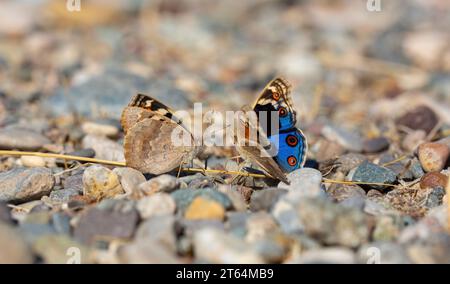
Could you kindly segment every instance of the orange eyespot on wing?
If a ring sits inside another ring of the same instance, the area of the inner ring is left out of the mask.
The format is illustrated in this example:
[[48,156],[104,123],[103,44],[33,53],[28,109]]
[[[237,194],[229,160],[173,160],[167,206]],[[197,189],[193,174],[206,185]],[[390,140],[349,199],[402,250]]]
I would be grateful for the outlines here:
[[286,142],[289,146],[294,147],[298,144],[298,138],[296,136],[292,135],[288,135],[286,138]]
[[295,166],[297,163],[297,159],[293,156],[289,156],[287,160],[288,164],[291,166]]
[[285,117],[287,115],[287,111],[284,107],[280,107],[279,112],[280,117]]

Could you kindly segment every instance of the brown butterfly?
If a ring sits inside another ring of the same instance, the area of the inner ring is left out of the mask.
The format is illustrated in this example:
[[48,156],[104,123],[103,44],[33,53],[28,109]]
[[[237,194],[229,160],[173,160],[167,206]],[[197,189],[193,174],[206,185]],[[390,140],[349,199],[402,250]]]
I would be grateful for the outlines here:
[[[132,98],[127,107],[123,110],[121,118],[121,123],[125,133],[124,144],[124,153],[127,166],[137,169],[145,173],[149,173],[157,175],[171,171],[185,163],[190,163],[197,154],[199,149],[196,145],[193,135],[173,113],[171,109],[162,103],[148,96],[142,94],[138,94]],[[184,139],[189,136],[190,143],[180,146],[174,145],[173,139]],[[174,131],[177,131],[175,136],[173,136]]]

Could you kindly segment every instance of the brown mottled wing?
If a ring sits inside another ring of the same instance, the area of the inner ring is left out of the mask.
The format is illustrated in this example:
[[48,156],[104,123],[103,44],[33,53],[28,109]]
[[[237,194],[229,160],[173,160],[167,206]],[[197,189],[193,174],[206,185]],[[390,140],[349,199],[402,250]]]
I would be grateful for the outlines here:
[[[236,122],[238,126],[246,129],[245,134],[240,132],[236,133],[236,148],[244,160],[248,160],[262,168],[268,175],[272,177],[280,180],[287,184],[290,184],[285,174],[280,167],[275,161],[269,154],[263,146],[264,145],[268,145],[268,140],[266,139],[262,129],[256,129],[256,126],[251,124],[247,119],[245,115],[241,115],[237,117]],[[257,131],[257,141],[252,141],[251,135],[248,135],[252,131]],[[248,107],[244,107],[243,110],[248,111]],[[265,141],[261,141],[262,138]]]
[[[168,172],[180,166],[185,158],[193,151],[193,147],[183,146],[177,146],[172,143],[172,133],[177,127],[179,132],[187,137],[192,138],[191,134],[187,130],[168,118],[154,113],[150,118],[145,118],[139,121],[129,128],[124,140],[124,150],[127,166],[137,169],[145,173],[160,174]],[[192,139],[191,145],[195,145]]]
[[[251,107],[253,110],[258,105],[263,106],[261,105],[274,104],[278,104],[288,110],[288,112],[293,113],[294,124],[295,126],[296,112],[293,106],[293,102],[290,94],[291,92],[291,86],[289,82],[283,78],[277,77],[268,83],[263,90],[257,97],[257,98]],[[278,98],[276,101],[274,97]]]
[[290,184],[285,174],[278,165],[272,157],[262,156],[261,157],[261,153],[266,150],[260,145],[254,146],[238,146],[238,152],[242,155],[244,159],[247,159],[258,165],[260,167],[270,176],[279,180],[287,184]]
[[140,94],[136,94],[130,101],[127,107],[123,111],[121,117],[121,124],[123,129],[126,134],[128,129],[137,123],[137,122],[146,118],[149,118],[157,114],[168,118],[179,124],[181,124],[180,120],[173,116],[173,111],[168,107],[162,103],[146,95]]

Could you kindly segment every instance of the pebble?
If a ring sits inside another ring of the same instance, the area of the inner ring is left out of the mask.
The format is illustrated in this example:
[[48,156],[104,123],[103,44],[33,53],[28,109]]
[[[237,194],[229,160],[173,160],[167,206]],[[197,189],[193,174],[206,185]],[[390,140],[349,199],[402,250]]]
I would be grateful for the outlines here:
[[240,239],[228,234],[224,234],[221,230],[207,228],[194,232],[194,255],[197,262],[204,263],[204,262],[214,264],[260,264],[264,263],[263,259],[253,249]]
[[425,143],[421,144],[418,148],[418,157],[423,169],[427,172],[440,171],[445,167],[447,161],[450,154],[450,150],[448,146],[443,144],[430,142],[432,143]]
[[174,216],[167,215],[165,216],[158,216],[152,217],[148,219],[141,223],[136,231],[135,240],[142,241],[148,241],[158,245],[163,246],[173,253],[176,253],[177,248],[176,225]]
[[169,264],[178,264],[183,263],[175,257],[173,253],[163,246],[157,243],[151,241],[145,240],[139,240],[121,247],[120,247],[117,253],[117,256],[119,260],[119,263],[126,264],[162,264],[160,263]]
[[218,202],[199,196],[194,199],[186,210],[184,215],[186,219],[190,220],[207,219],[212,219],[223,220],[225,216],[225,210],[222,205]]
[[246,212],[227,212],[226,219],[225,227],[227,231],[231,233],[231,234],[240,238],[244,239],[247,233],[247,226],[246,228],[247,221],[250,216],[250,213]]
[[176,208],[176,204],[173,198],[167,193],[160,192],[152,195],[151,196],[147,196],[139,200],[136,207],[140,214],[141,218],[145,219],[156,216],[166,215],[170,215],[175,213]]
[[302,233],[304,229],[304,227],[297,213],[295,206],[290,202],[289,202],[284,198],[280,198],[275,204],[271,212],[272,216],[273,215],[280,227],[283,232],[290,235],[294,235]]
[[83,195],[93,200],[100,200],[104,198],[109,198],[125,193],[119,181],[118,175],[109,169],[105,167],[98,165],[94,165],[89,167],[84,171],[83,178]]
[[[96,154],[94,149],[90,148],[85,148],[87,149],[83,149],[67,153],[67,155],[77,156],[80,157],[84,157],[91,158],[95,157]],[[74,140],[76,140],[75,138]]]
[[195,198],[199,196],[215,201],[221,204],[224,209],[231,209],[232,204],[229,198],[224,194],[214,189],[204,188],[206,189],[191,189],[181,189],[174,191],[171,195],[174,199],[176,203],[177,211],[183,214]]
[[54,190],[50,193],[49,197],[52,202],[56,204],[60,204],[67,203],[75,197],[80,195],[79,191],[76,189],[70,188],[65,189]]
[[120,162],[125,162],[123,146],[114,141],[104,137],[95,135],[88,134],[83,138],[82,143],[82,148],[92,148],[95,152],[95,158]]
[[327,245],[340,245],[348,247],[356,247],[367,241],[369,233],[366,217],[363,212],[357,209],[349,208],[331,202],[325,199],[319,198],[309,198],[300,201],[298,205],[298,215],[304,227],[305,233],[321,241]]
[[262,211],[256,213],[249,216],[246,223],[247,234],[245,238],[247,242],[251,243],[259,239],[263,239],[266,236],[278,231],[278,226],[275,220],[269,213]]
[[72,189],[76,190],[80,193],[84,192],[83,191],[83,173],[78,173],[70,176],[69,176],[64,180],[63,185],[65,189]]
[[82,122],[81,129],[82,129],[84,133],[88,134],[104,136],[111,137],[115,137],[117,136],[119,132],[119,128],[117,126],[110,123],[99,122],[91,121],[87,121],[83,123]]
[[428,208],[432,208],[440,206],[443,202],[443,199],[446,193],[444,189],[444,188],[439,186],[432,189],[430,193],[428,194],[425,205]]
[[149,195],[159,192],[164,192],[169,193],[178,188],[179,184],[177,178],[167,174],[163,174],[163,175],[158,176],[151,179],[140,184],[139,188],[144,194]]
[[35,168],[17,168],[4,172],[0,172],[0,201],[15,203],[24,202],[36,199],[38,199],[43,196],[49,194],[53,187],[55,182],[52,172],[47,168],[37,167]]
[[348,150],[356,152],[361,152],[363,148],[363,143],[361,137],[357,133],[353,132],[340,128],[336,126],[327,125],[322,128],[322,135],[329,140],[339,143],[343,147]]
[[288,190],[288,198],[293,200],[305,197],[326,196],[322,188],[322,174],[317,170],[310,168],[301,168],[292,172],[287,175],[287,179],[290,181],[290,185],[280,182],[278,186],[280,189],[284,189]]
[[145,182],[146,180],[143,174],[139,171],[135,169],[127,167],[118,167],[114,169],[113,168],[113,173],[115,173],[119,178],[120,183],[123,189],[127,195],[129,195],[133,193],[137,193],[139,189],[139,185]]
[[318,161],[325,161],[335,159],[340,156],[346,152],[346,149],[340,144],[336,142],[323,139],[318,142],[318,144],[314,145],[312,149],[318,148],[315,152],[316,152],[316,156],[315,156]]
[[237,211],[238,212],[243,212],[247,210],[247,204],[242,195],[238,190],[238,186],[219,185],[217,188],[218,191],[226,195],[230,200],[231,201],[233,210]]
[[251,211],[256,212],[262,210],[271,211],[271,210],[275,204],[280,198],[281,196],[285,195],[288,191],[289,190],[278,188],[266,188],[263,190],[258,190],[256,191],[251,195],[250,208]]
[[45,167],[47,163],[46,164],[46,159],[36,156],[21,156],[20,160],[23,166],[28,167]]
[[338,202],[341,202],[345,200],[353,197],[358,196],[365,198],[366,197],[366,193],[365,192],[361,187],[357,185],[335,184],[331,184],[327,191],[328,196],[329,196]]
[[33,262],[33,257],[30,249],[18,230],[7,224],[0,221],[0,264],[29,264]]
[[[376,165],[372,163],[366,161],[359,165],[356,169],[355,173],[353,174],[352,181],[356,182],[373,183],[393,184],[397,178],[396,174],[391,170],[387,168]],[[370,187],[381,189],[386,188],[386,186],[380,185],[370,185]]]
[[8,127],[0,129],[0,149],[9,149],[29,151],[36,151],[40,149],[45,145],[52,142],[44,136],[38,133],[31,130],[17,127]]
[[252,243],[252,247],[255,252],[262,258],[265,263],[281,263],[286,257],[289,252],[289,242],[287,238],[280,235],[275,236],[267,237],[259,239]]
[[415,151],[419,145],[423,143],[426,139],[427,133],[423,130],[416,130],[408,133],[404,138],[402,142],[402,146],[406,151],[411,152],[415,152]]
[[409,264],[412,262],[409,258],[405,248],[401,245],[393,242],[388,242],[378,241],[363,245],[358,249],[357,254],[358,263],[363,264]]
[[374,230],[372,234],[372,237],[374,241],[393,241],[398,237],[401,228],[396,223],[394,219],[390,216],[380,216],[380,217],[376,219],[375,229]]
[[133,204],[129,201],[105,200],[98,205],[97,207],[89,209],[81,216],[77,225],[75,226],[73,234],[75,239],[85,244],[93,244],[96,240],[126,239],[130,239],[133,235],[136,228],[139,217],[138,213],[134,208]]
[[367,161],[367,157],[361,154],[357,153],[349,153],[341,156],[337,159],[336,164],[338,164],[339,168],[340,171],[344,173],[344,175],[348,174],[349,171],[355,168],[365,161]]
[[378,138],[373,138],[364,140],[363,143],[363,151],[366,153],[376,153],[381,152],[388,149],[390,144],[388,139],[384,137],[376,137]]
[[425,174],[420,163],[417,158],[413,158],[411,161],[411,163],[409,169],[411,172],[415,180],[416,179],[420,178]]
[[356,263],[356,257],[352,250],[346,248],[338,247],[329,247],[327,248],[314,249],[306,251],[297,258],[287,263],[291,264],[352,264]]
[[437,124],[439,119],[432,109],[426,106],[419,106],[414,109],[410,111],[399,117],[395,122],[399,125],[404,126],[413,130],[424,130],[428,134]]
[[10,210],[5,202],[0,202],[0,222],[2,222],[12,224],[13,222],[13,221]]
[[439,187],[446,188],[448,180],[447,176],[441,173],[437,172],[429,172],[422,177],[420,181],[420,188],[424,189],[429,188],[434,188]]

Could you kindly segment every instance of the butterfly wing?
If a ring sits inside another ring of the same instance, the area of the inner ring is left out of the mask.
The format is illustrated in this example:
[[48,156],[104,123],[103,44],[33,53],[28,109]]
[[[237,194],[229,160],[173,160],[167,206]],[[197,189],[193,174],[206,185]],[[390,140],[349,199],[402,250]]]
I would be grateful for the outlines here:
[[291,91],[291,86],[288,81],[282,78],[276,78],[269,82],[252,105],[252,108],[260,118],[260,112],[264,112],[268,115],[264,117],[265,123],[261,120],[260,122],[268,136],[272,136],[273,132],[271,128],[272,112],[278,112],[279,126],[279,131],[290,129],[296,126],[296,113],[293,107],[292,99],[290,95]]
[[[194,140],[192,135],[173,114],[173,111],[160,102],[146,95],[138,94],[132,98],[129,104],[122,112],[121,123],[125,133],[124,144],[124,153],[127,165],[137,169],[145,173],[158,174],[164,173],[172,170],[179,166],[184,161],[192,158],[196,150]],[[178,146],[174,144],[172,135],[175,130],[180,137],[176,138],[180,140],[188,139],[187,143]]]
[[302,132],[298,128],[294,128],[290,130],[285,132],[281,132],[277,135],[274,135],[268,138],[271,144],[275,146],[278,150],[277,154],[274,158],[277,164],[281,167],[284,172],[291,172],[299,168],[303,167],[306,160],[307,144],[306,138]]

